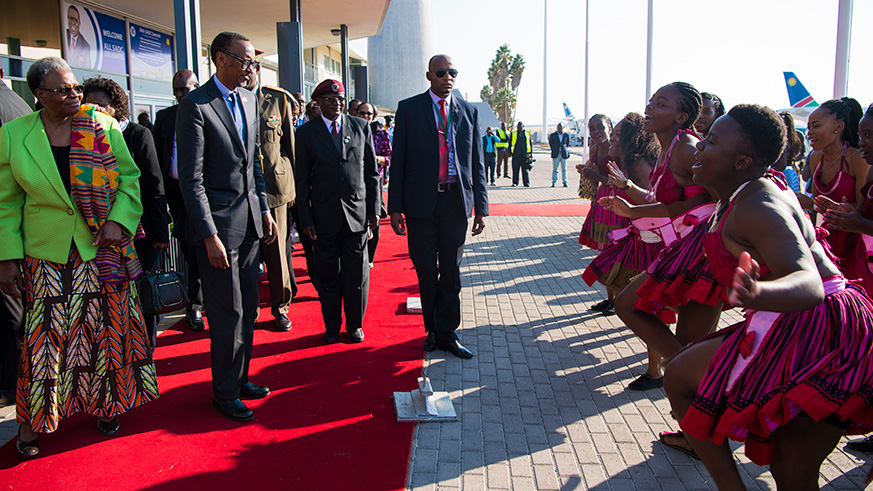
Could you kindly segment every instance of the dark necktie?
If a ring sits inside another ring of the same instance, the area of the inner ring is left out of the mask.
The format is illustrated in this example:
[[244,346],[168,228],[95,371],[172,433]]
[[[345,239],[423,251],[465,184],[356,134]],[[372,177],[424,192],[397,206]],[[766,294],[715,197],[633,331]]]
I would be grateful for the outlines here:
[[439,148],[439,183],[445,183],[448,181],[449,173],[449,152],[447,140],[447,134],[448,128],[446,106],[446,101],[442,99],[438,101],[440,108]]
[[338,124],[336,120],[331,123],[331,136],[335,145],[336,150],[341,153],[341,144],[339,136]]

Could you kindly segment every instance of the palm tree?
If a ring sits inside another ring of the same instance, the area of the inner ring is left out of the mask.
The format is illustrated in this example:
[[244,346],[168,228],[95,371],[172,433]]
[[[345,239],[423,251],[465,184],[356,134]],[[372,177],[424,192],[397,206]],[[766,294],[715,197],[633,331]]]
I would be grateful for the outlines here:
[[489,85],[484,86],[480,92],[480,97],[491,106],[497,115],[499,120],[511,127],[513,123],[519,86],[524,68],[524,61],[522,55],[518,54],[513,56],[508,45],[504,44],[498,48],[487,73]]

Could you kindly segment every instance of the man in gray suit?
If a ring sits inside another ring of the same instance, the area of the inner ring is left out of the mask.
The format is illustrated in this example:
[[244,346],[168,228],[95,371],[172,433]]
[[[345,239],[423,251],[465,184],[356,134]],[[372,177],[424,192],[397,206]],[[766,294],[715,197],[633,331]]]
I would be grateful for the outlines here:
[[346,319],[346,329],[352,342],[363,342],[362,322],[368,299],[369,269],[367,249],[367,229],[378,226],[377,210],[380,206],[379,176],[370,126],[363,119],[342,114],[345,93],[341,81],[327,79],[317,86],[311,95],[321,108],[321,114],[298,128],[296,136],[296,166],[297,204],[303,233],[312,240],[314,260],[311,274],[320,299],[325,328],[324,341],[329,344],[337,343],[344,310]]
[[211,43],[211,57],[216,67],[216,74],[201,87],[193,91],[180,102],[176,122],[179,181],[187,212],[183,218],[189,223],[180,223],[191,242],[197,245],[196,254],[202,280],[204,299],[209,307],[208,323],[211,342],[211,363],[213,383],[213,406],[224,416],[235,421],[250,421],[254,415],[239,399],[259,399],[269,395],[269,389],[248,381],[248,369],[252,350],[253,326],[258,314],[258,239],[263,237],[266,244],[275,240],[275,224],[271,216],[260,166],[257,161],[259,128],[256,97],[244,87],[257,69],[254,48],[247,38],[238,33],[222,32]]

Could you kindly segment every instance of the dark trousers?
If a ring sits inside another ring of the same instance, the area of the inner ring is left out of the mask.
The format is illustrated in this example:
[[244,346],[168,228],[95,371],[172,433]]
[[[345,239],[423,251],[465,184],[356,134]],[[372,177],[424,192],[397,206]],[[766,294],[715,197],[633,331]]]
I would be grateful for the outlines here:
[[[179,247],[183,255],[187,268],[186,280],[187,284],[187,292],[190,303],[188,310],[199,309],[203,306],[203,299],[202,288],[195,246],[179,239]],[[165,175],[165,195],[171,214],[175,223],[179,223],[178,217],[187,212],[183,200],[178,180]]]
[[492,184],[495,182],[496,153],[490,153],[484,152],[484,160],[486,171],[486,176]]
[[439,343],[448,343],[457,338],[455,331],[460,324],[461,316],[460,292],[461,288],[460,269],[468,223],[462,196],[459,189],[455,189],[439,194],[435,213],[429,218],[406,218],[409,253],[417,274],[425,329],[428,333],[434,332]]
[[287,314],[294,292],[291,279],[293,275],[288,248],[290,244],[288,240],[288,222],[287,203],[271,210],[273,216],[275,220],[277,237],[271,244],[261,246],[261,255],[266,265],[271,303],[271,313],[275,316],[279,314]]
[[317,240],[312,242],[314,256],[312,276],[319,298],[326,332],[335,334],[339,332],[342,322],[342,313],[345,313],[347,331],[351,332],[361,327],[367,304],[369,287],[369,269],[367,261],[367,231],[353,232],[344,223],[342,232],[328,234],[318,233]]
[[248,381],[248,372],[253,342],[253,327],[258,315],[259,300],[258,283],[259,248],[254,226],[249,223],[247,236],[240,246],[226,251],[230,267],[223,270],[213,268],[209,262],[206,247],[197,247],[196,252],[202,278],[204,295],[209,309],[208,313],[213,391],[216,398],[226,400],[238,399],[240,386]]
[[[375,253],[380,237],[380,223],[377,221],[377,227],[373,229],[371,234],[372,236],[368,241],[367,248],[368,246],[368,258],[371,265],[374,261]],[[387,208],[386,210],[384,199],[381,200],[380,217],[382,218],[387,217]],[[380,178],[380,196],[384,195],[384,185],[382,180]]]
[[528,154],[518,155],[513,154],[512,159],[512,181],[513,185],[517,185],[519,182],[519,171],[521,172],[522,180],[524,186],[529,186],[529,170],[527,167]]
[[501,164],[503,168],[502,176],[508,177],[509,173],[509,154],[508,150],[503,150],[498,150],[497,155],[497,175],[500,176],[501,174]]
[[0,293],[0,393],[7,391],[14,402],[15,395],[19,348],[19,341],[23,336],[24,309],[22,300]]
[[[134,241],[134,245],[137,256],[144,272],[149,273],[154,272],[157,265],[160,251],[153,247],[153,241],[147,237]],[[149,334],[152,349],[156,349],[157,331],[157,327],[159,320],[159,316],[149,315],[143,315],[143,322]]]

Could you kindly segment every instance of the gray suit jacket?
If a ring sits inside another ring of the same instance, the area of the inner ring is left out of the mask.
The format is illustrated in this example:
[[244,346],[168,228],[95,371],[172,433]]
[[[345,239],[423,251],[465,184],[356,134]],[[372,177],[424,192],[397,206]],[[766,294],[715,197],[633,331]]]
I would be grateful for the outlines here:
[[296,133],[296,172],[297,204],[302,228],[314,225],[318,234],[340,233],[344,221],[354,233],[366,231],[368,216],[377,216],[381,201],[378,170],[375,160],[375,150],[370,126],[365,120],[343,114],[340,135],[342,147],[339,153],[322,118],[318,117],[300,126]]
[[247,141],[243,142],[235,125],[230,111],[213,79],[187,95],[180,103],[176,118],[177,152],[180,186],[187,211],[186,222],[174,225],[185,227],[183,238],[202,247],[204,238],[217,234],[227,249],[238,248],[245,237],[249,219],[253,221],[258,237],[263,236],[261,212],[269,210],[262,174],[256,159],[259,126],[257,108],[257,99],[253,93],[243,88],[238,88],[247,130]]

